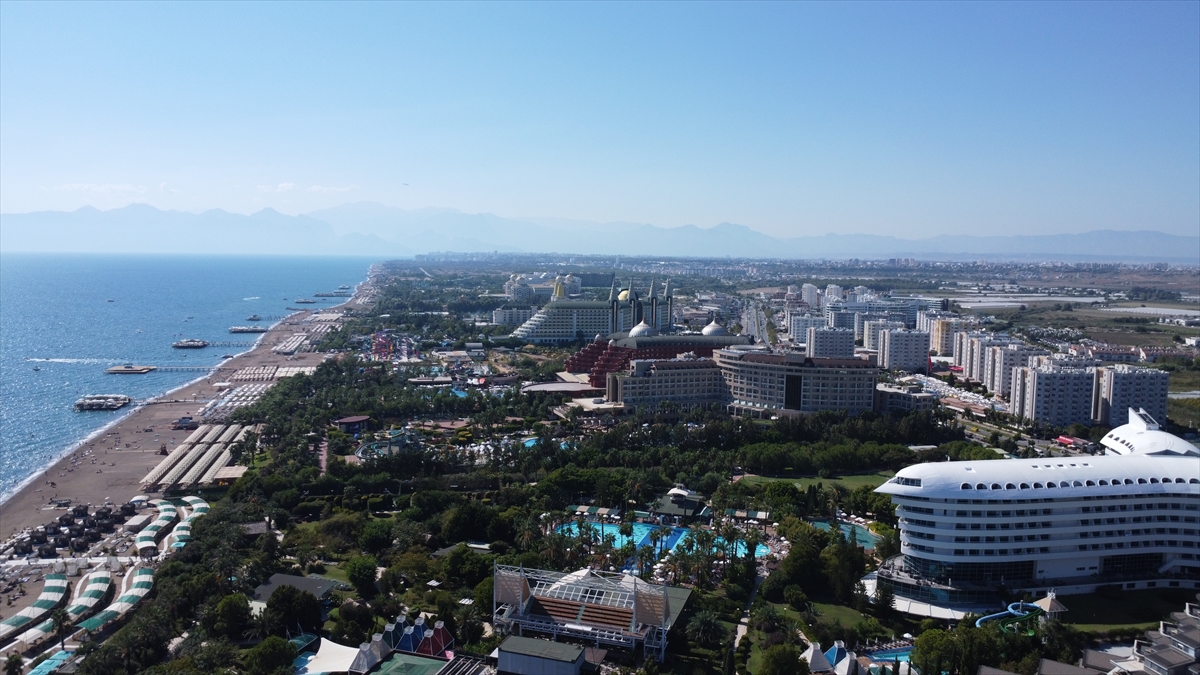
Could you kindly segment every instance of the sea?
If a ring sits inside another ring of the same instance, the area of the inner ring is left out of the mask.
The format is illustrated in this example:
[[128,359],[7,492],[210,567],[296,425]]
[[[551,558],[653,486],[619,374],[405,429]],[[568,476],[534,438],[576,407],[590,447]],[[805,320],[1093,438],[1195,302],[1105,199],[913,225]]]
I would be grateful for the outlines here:
[[[336,291],[339,286],[354,287],[365,280],[373,259],[354,257],[115,255],[0,253],[0,503],[80,443],[131,412],[133,405],[118,411],[75,412],[72,403],[85,394],[124,394],[138,401],[159,396],[204,376],[202,371],[153,372],[145,375],[108,375],[105,368],[126,363],[162,366],[215,366],[228,354],[245,353],[260,334],[229,334],[229,326],[254,324],[246,318],[257,313],[261,325],[272,325],[290,313],[286,307],[318,309],[345,301],[339,298],[314,298],[315,293]],[[171,348],[172,342],[185,338],[236,344],[195,350]],[[317,299],[317,304],[295,305],[299,298]]]

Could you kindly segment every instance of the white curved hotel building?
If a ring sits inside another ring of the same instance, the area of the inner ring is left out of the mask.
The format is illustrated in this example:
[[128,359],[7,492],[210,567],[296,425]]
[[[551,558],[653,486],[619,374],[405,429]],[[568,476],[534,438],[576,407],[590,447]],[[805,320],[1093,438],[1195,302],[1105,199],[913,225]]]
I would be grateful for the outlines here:
[[1130,409],[1130,422],[1111,431],[1102,441],[1106,455],[1053,458],[931,463],[906,467],[876,491],[891,495],[899,521],[901,554],[886,561],[877,574],[879,583],[891,585],[897,595],[936,603],[977,604],[994,601],[1002,587],[1012,590],[1070,586],[1081,592],[1099,585],[1119,583],[1128,588],[1158,585],[1200,589],[1200,448],[1161,430],[1148,414]]

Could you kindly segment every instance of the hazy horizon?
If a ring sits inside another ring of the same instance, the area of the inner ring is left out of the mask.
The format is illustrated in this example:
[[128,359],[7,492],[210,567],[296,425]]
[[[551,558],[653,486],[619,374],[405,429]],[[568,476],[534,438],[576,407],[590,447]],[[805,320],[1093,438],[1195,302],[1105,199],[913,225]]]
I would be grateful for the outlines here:
[[651,224],[663,228],[738,223],[778,239],[839,233],[923,238],[949,234],[1022,235],[1148,230],[1192,237],[1200,224],[1200,16],[1199,3],[1041,3],[373,4],[5,3],[0,35],[0,212],[10,214],[147,204],[166,211],[304,214],[352,202],[374,202],[408,210],[443,208],[515,218]]

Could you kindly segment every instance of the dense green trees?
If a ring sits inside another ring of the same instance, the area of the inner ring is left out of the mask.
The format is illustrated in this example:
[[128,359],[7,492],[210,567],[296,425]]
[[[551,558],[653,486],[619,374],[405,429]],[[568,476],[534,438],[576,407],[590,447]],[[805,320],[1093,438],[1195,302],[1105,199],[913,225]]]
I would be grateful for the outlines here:
[[296,657],[296,650],[292,644],[281,637],[273,636],[266,639],[247,652],[243,660],[246,668],[246,672],[250,675],[290,675],[293,671],[292,663]]

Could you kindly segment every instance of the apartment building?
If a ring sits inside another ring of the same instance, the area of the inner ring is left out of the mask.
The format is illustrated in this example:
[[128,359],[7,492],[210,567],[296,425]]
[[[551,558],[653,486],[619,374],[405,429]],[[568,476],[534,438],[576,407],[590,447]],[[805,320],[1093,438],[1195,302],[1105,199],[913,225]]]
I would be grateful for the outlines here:
[[853,358],[855,353],[854,332],[852,328],[821,327],[823,328],[810,327],[807,332],[806,341],[806,355],[815,358],[833,358],[848,359]]
[[1098,379],[1099,391],[1098,400],[1099,404],[1094,416],[1100,424],[1112,427],[1119,426],[1128,408],[1143,409],[1155,419],[1165,420],[1168,395],[1169,372],[1156,369],[1138,367],[1121,364],[1100,368]]
[[899,330],[905,327],[903,322],[897,321],[882,320],[882,321],[875,320],[869,321],[865,324],[863,334],[863,346],[867,349],[877,351],[880,349],[880,335],[883,330]]
[[928,367],[929,334],[925,331],[898,329],[887,329],[880,332],[880,347],[879,352],[881,368],[888,370],[897,370],[911,372],[926,371]]
[[1052,352],[1021,342],[1013,342],[1006,345],[989,347],[985,354],[984,374],[982,382],[989,392],[1005,397],[1011,395],[1012,369],[1029,365],[1031,357],[1042,356],[1049,356]]
[[1095,368],[1076,368],[1060,366],[1028,366],[1013,369],[1010,408],[1013,413],[1037,422],[1063,427],[1076,423],[1090,425],[1092,421],[1097,372]]
[[807,339],[807,332],[809,328],[821,328],[827,326],[827,321],[823,315],[813,314],[802,312],[789,312],[787,317],[789,333],[793,341],[801,341]]

